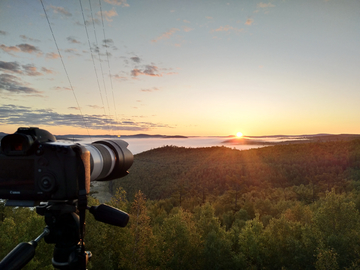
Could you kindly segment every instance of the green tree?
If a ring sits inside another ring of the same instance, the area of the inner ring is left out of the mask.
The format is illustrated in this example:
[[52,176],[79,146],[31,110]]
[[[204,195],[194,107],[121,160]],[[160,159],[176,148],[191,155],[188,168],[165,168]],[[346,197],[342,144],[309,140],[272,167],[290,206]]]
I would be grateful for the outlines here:
[[126,245],[127,251],[127,255],[119,265],[129,269],[150,269],[154,267],[158,264],[159,257],[157,253],[157,248],[155,240],[150,223],[150,218],[147,212],[146,202],[145,197],[140,190],[135,196],[130,212],[130,224],[129,228],[130,238]]
[[315,234],[319,245],[323,247],[319,252],[323,252],[323,256],[331,256],[335,255],[339,267],[342,269],[346,267],[350,267],[354,261],[357,261],[360,253],[360,232],[359,234],[360,218],[359,213],[356,209],[355,204],[350,198],[345,195],[337,195],[334,190],[326,194],[325,198],[320,201],[320,206],[315,213],[314,220],[315,229],[313,233]]
[[161,269],[199,269],[201,265],[199,259],[201,255],[201,249],[202,247],[200,237],[196,230],[195,223],[191,213],[180,210],[166,218],[160,229],[157,233],[157,237],[161,252]]
[[264,242],[264,230],[262,222],[259,219],[258,215],[252,220],[247,221],[245,225],[241,231],[238,239],[239,243],[239,252],[236,256],[237,260],[240,265],[246,265],[247,269],[262,269],[264,262],[264,248],[263,250]]

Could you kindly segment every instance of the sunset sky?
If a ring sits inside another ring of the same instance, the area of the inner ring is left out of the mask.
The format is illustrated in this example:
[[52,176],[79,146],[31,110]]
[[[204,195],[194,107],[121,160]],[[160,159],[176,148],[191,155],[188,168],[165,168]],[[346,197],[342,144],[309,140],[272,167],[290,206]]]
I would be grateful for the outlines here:
[[360,133],[360,0],[280,0],[272,1],[150,0],[123,0],[39,1],[1,0],[0,5],[0,132],[13,133],[19,126],[37,126],[57,135],[66,134],[154,134],[200,136],[231,135],[241,132],[245,135],[255,135],[335,133]]

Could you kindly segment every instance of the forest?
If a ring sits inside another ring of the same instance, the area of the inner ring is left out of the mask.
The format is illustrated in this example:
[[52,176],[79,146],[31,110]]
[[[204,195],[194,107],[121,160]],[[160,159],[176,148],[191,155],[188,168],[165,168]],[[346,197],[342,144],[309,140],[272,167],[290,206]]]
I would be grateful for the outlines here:
[[[108,183],[113,196],[108,203],[130,214],[130,222],[124,229],[96,221],[89,213],[86,219],[86,249],[93,253],[87,269],[318,269],[360,269],[360,140],[344,140],[277,145],[243,151],[222,147],[200,148],[195,149],[171,146],[165,146],[135,155],[133,165],[128,176]],[[2,258],[20,242],[28,242],[40,234],[45,226],[44,219],[29,208],[9,208],[0,203],[0,257]],[[24,269],[53,269],[51,262],[53,247],[41,240],[33,260]],[[89,195],[89,205],[99,205],[95,198]]]

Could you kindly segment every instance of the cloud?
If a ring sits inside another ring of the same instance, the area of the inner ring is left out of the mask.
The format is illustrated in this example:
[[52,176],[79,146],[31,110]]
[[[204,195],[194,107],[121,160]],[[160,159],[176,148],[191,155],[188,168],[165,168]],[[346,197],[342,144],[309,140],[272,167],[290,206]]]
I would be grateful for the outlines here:
[[21,51],[27,53],[31,53],[29,54],[36,52],[34,53],[38,53],[40,52],[41,54],[41,51],[36,47],[32,45],[28,44],[20,44],[16,46],[19,47]]
[[27,87],[25,83],[23,83],[21,79],[16,76],[9,74],[0,74],[0,92],[6,91],[11,93],[22,94],[33,94],[40,95],[42,92],[30,87]]
[[139,62],[141,61],[139,57],[135,56],[136,57],[131,57],[130,59],[135,62],[137,63],[141,63]]
[[22,125],[31,126],[67,126],[84,128],[86,123],[87,129],[106,130],[109,125],[114,130],[144,131],[154,128],[164,127],[167,128],[173,128],[166,124],[147,122],[136,122],[131,119],[115,120],[107,116],[94,114],[81,116],[80,114],[60,114],[50,109],[36,109],[24,106],[18,106],[10,104],[5,104],[0,107],[0,123],[5,124],[12,124],[20,126]]
[[129,7],[129,3],[128,5],[126,0],[103,0],[107,3],[114,5],[122,6],[127,7]]
[[251,18],[248,18],[246,22],[244,23],[247,25],[253,25],[251,24],[255,21]]
[[276,6],[270,3],[271,2],[267,3],[261,3],[263,2],[257,4],[258,9],[259,8],[269,8],[274,7]]
[[[40,72],[39,72],[36,67],[32,64],[30,64],[19,66],[21,65],[17,62],[8,62],[0,61],[0,70],[2,70],[4,72],[11,72],[29,76],[40,76],[44,74]],[[44,67],[42,67],[41,70],[42,71],[48,74],[52,74],[54,72]]]
[[0,30],[0,35],[7,35],[8,33],[8,32]]
[[22,65],[23,68],[25,72],[25,75],[32,76],[38,76],[43,75],[42,73],[38,72],[36,67],[34,65],[30,64],[26,65]]
[[67,37],[67,40],[71,43],[77,44],[81,44],[81,42],[79,42],[76,38],[72,37]]
[[45,68],[46,67],[42,67],[41,69],[43,73],[44,72],[48,74],[52,74],[55,72],[53,70]]
[[113,46],[114,42],[112,39],[105,39],[101,42],[103,42],[103,45],[102,46],[107,48],[111,46]]
[[211,30],[211,32],[241,32],[245,29],[242,28],[240,29],[232,27],[232,26],[227,25],[225,26],[220,26],[219,28]]
[[67,87],[63,87],[57,86],[53,88],[56,90],[62,90],[71,91],[71,88]]
[[145,89],[141,89],[142,92],[152,92],[160,90],[160,89],[156,87],[151,87],[153,88]]
[[143,75],[156,77],[160,77],[163,75],[159,74],[158,73],[158,67],[157,67],[153,65],[146,65],[144,69],[140,70],[141,69],[133,69],[131,72],[131,76],[136,77],[140,75]]
[[68,107],[68,109],[76,110],[80,110],[79,107]]
[[58,7],[51,5],[50,7],[53,11],[55,13],[60,13],[66,16],[72,16],[72,14],[64,8],[62,7]]
[[111,10],[107,11],[97,12],[97,15],[100,17],[105,17],[105,19],[109,22],[111,22],[113,20],[112,17],[118,16],[118,15],[115,9],[114,8]]
[[68,49],[65,49],[64,52],[69,53],[76,54],[79,55],[75,52],[77,52],[77,49],[73,49],[72,48]]
[[42,55],[42,52],[36,47],[32,45],[28,44],[24,43],[26,44],[21,44],[14,46],[7,46],[3,44],[0,45],[0,49],[1,49],[6,52],[10,54],[12,53],[10,52],[21,52],[19,51],[26,53],[31,53],[29,54],[35,53],[39,53],[37,54]]
[[193,30],[194,29],[186,26],[183,27],[184,32],[189,32]]
[[31,38],[24,35],[20,35],[20,38],[24,39],[22,40],[27,40],[35,42],[40,42],[40,40]]
[[171,28],[170,30],[164,33],[158,37],[150,41],[154,43],[159,41],[159,40],[171,38],[169,37],[172,36],[175,32],[180,31],[178,28]]
[[122,76],[118,74],[114,74],[113,76],[112,74],[112,78],[116,79],[117,80],[124,81],[128,80],[128,76],[124,75],[126,76]]
[[19,63],[15,62],[8,62],[0,61],[0,70],[4,71],[8,71],[18,73],[22,73],[20,69],[20,67]]
[[86,105],[89,107],[93,109],[104,109],[104,107],[103,106],[93,105]]
[[3,44],[1,44],[0,46],[0,50],[1,49],[6,52],[10,54],[12,53],[10,52],[19,52],[20,50],[21,49],[15,46],[7,46]]
[[47,59],[56,59],[60,57],[60,55],[56,53],[52,52],[53,53],[47,53],[46,56]]

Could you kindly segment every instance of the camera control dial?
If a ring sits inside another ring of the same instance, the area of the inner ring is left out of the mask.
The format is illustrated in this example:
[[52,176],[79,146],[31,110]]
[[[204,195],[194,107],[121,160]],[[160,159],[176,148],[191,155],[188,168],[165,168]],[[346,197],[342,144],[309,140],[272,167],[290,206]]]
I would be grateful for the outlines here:
[[39,184],[40,189],[45,192],[48,192],[53,190],[55,186],[55,178],[50,175],[46,175],[42,177]]

